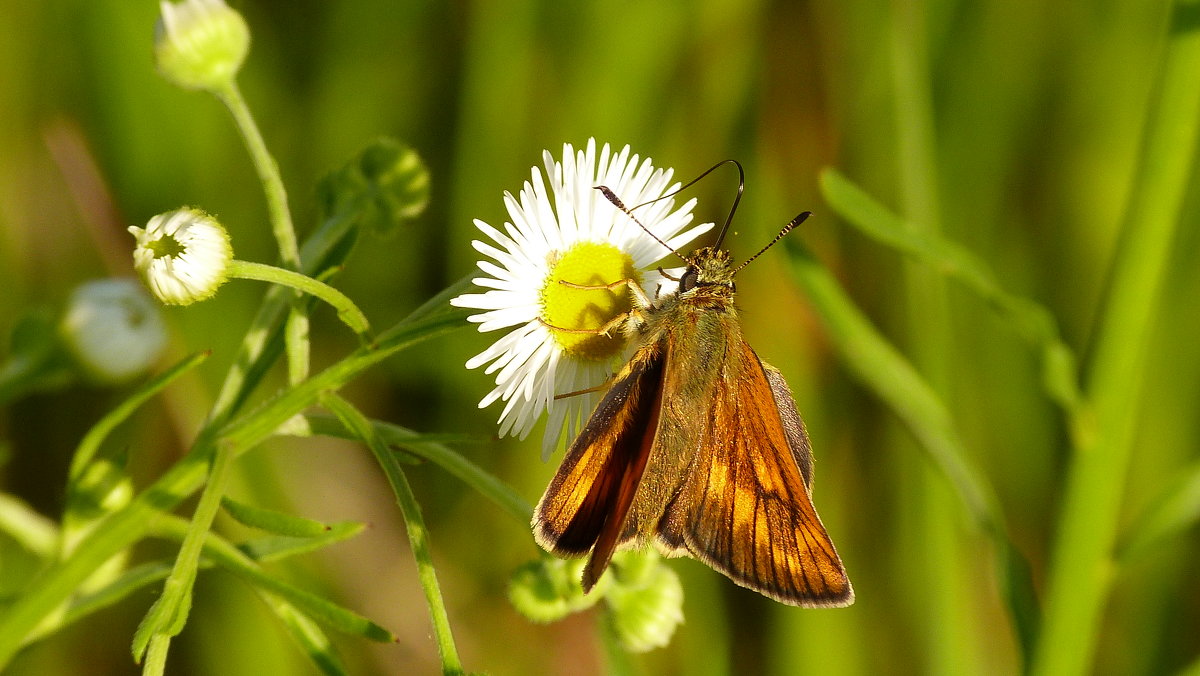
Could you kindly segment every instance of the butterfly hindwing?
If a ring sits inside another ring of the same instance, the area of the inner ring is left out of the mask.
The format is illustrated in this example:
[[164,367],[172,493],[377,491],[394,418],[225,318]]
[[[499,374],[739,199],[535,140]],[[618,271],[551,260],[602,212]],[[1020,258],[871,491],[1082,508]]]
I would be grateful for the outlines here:
[[808,489],[811,478],[811,463],[806,436],[786,386],[777,371],[762,364],[750,346],[739,337],[725,356],[725,375],[714,389],[689,475],[680,492],[669,505],[660,525],[659,544],[668,554],[689,553],[740,584],[786,604],[808,606],[843,606],[853,602],[853,591],[837,553],[812,504]]
[[813,463],[811,447],[803,421],[799,414],[790,389],[781,373],[771,365],[760,361],[761,365],[771,389],[790,449],[804,479],[806,487],[811,490]]

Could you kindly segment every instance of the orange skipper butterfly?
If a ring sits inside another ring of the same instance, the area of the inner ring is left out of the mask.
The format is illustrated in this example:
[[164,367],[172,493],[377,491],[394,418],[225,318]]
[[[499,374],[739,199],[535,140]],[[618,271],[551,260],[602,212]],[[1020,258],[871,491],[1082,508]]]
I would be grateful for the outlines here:
[[[606,332],[620,326],[639,343],[635,354],[612,378],[610,387],[571,446],[535,511],[532,525],[535,538],[544,549],[566,558],[591,554],[581,577],[584,590],[589,591],[605,571],[616,549],[653,542],[665,556],[693,556],[737,583],[785,604],[816,607],[848,606],[854,600],[852,585],[810,498],[813,464],[809,438],[782,373],[760,359],[743,336],[734,302],[734,275],[811,214],[807,211],[794,218],[769,245],[735,268],[729,253],[719,248],[737,205],[737,199],[715,245],[682,257],[687,264],[674,294],[650,299],[631,278],[600,286],[563,283],[579,289],[611,289],[627,286],[635,298],[635,309],[593,332]],[[606,198],[638,224],[636,218],[607,187],[599,186]]]

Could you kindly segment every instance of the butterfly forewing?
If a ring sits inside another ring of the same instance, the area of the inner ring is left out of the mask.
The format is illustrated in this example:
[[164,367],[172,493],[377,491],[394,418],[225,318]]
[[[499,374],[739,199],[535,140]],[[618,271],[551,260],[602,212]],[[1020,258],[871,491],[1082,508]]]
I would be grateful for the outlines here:
[[562,555],[582,555],[594,549],[587,588],[599,577],[621,539],[621,528],[644,470],[652,441],[662,385],[664,354],[653,345],[642,348],[617,376],[578,438],[573,443],[536,509],[533,522],[535,538],[547,550]]
[[726,356],[726,377],[717,381],[688,481],[667,509],[660,527],[660,546],[670,554],[684,550],[744,586],[787,604],[810,606],[842,606],[853,602],[853,592],[840,560],[812,504],[807,487],[812,467],[798,414],[789,429],[785,429],[786,408],[782,417],[775,402],[784,395],[793,411],[790,393],[773,388],[765,369],[749,345],[739,338]]

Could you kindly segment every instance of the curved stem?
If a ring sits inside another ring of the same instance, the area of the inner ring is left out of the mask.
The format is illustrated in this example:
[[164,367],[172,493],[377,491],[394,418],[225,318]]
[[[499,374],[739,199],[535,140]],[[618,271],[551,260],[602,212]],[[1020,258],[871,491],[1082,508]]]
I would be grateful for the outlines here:
[[266,195],[269,217],[283,264],[293,270],[300,269],[300,258],[298,245],[287,201],[287,195],[277,164],[267,149],[265,142],[235,82],[231,81],[228,87],[214,93],[227,106],[246,145]]
[[165,582],[162,594],[139,627],[134,640],[134,657],[140,660],[143,647],[149,644],[150,652],[143,674],[162,674],[170,639],[182,630],[190,610],[192,590],[198,569],[200,556],[213,521],[220,507],[237,449],[230,443],[216,443],[211,471],[170,575]]
[[456,648],[432,558],[428,534],[417,499],[399,462],[372,427],[368,419],[350,403],[335,393],[328,393],[321,397],[322,404],[327,408],[372,451],[389,482],[406,525],[406,529],[418,570],[418,577],[425,594],[440,655],[444,674],[462,674],[463,670]]
[[463,285],[454,285],[381,336],[376,344],[361,347],[349,356],[297,386],[285,391],[240,419],[226,423],[219,431],[209,428],[202,432],[188,454],[124,508],[109,515],[79,543],[72,556],[46,569],[0,616],[0,671],[32,634],[40,622],[73,593],[78,587],[102,562],[136,542],[152,528],[156,519],[173,508],[203,485],[208,476],[209,459],[218,438],[234,444],[234,456],[246,452],[268,437],[289,418],[313,403],[321,393],[339,388],[363,370],[414,344],[469,325],[465,321],[469,311],[445,307],[448,298],[461,292]]
[[[226,87],[214,93],[227,106],[244,141],[264,189],[270,221],[283,266],[294,271],[302,270],[300,252],[287,200],[287,194],[277,164],[271,155],[247,105],[234,80]],[[286,340],[289,383],[293,385],[305,379],[309,372],[308,321],[305,310],[299,303],[293,302],[288,314]]]
[[290,287],[321,299],[335,308],[340,319],[357,334],[364,335],[369,329],[369,323],[365,316],[349,298],[336,289],[322,282],[302,274],[281,268],[247,261],[233,260],[230,264],[227,271],[230,277],[263,281]]

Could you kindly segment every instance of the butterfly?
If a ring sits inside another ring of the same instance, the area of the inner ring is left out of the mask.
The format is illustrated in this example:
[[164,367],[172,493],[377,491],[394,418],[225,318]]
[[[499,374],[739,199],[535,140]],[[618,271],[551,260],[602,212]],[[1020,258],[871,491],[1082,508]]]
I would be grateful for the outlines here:
[[[815,607],[847,606],[855,600],[852,587],[839,556],[811,501],[813,462],[808,436],[785,379],[778,370],[761,360],[743,336],[734,303],[734,275],[811,214],[800,214],[767,246],[735,269],[730,253],[719,248],[733,211],[715,245],[682,257],[687,263],[675,293],[650,299],[632,279],[604,286],[570,285],[582,289],[612,288],[624,282],[635,298],[635,307],[623,320],[625,331],[639,342],[635,353],[611,380],[610,386],[567,453],[535,510],[532,524],[535,540],[550,553],[568,558],[590,555],[582,574],[582,587],[588,592],[598,581],[618,549],[652,543],[666,556],[692,556],[739,584],[785,604]],[[605,197],[628,216],[638,221],[610,189],[598,186]]]

